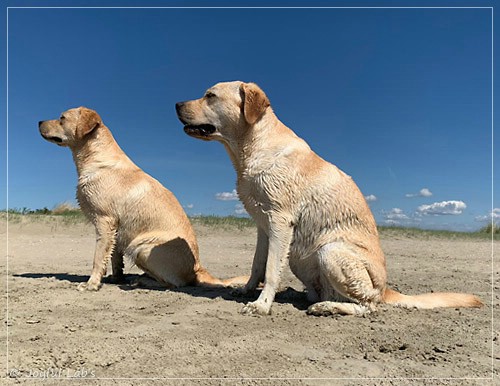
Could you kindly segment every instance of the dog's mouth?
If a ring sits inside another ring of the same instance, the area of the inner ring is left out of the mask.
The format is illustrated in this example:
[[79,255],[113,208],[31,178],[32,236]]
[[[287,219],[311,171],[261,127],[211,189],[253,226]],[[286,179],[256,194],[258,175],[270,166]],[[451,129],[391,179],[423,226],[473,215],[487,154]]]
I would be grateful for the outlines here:
[[184,129],[185,133],[191,136],[196,137],[206,138],[216,132],[216,127],[210,124],[195,125],[191,125],[187,124],[189,125],[184,126]]
[[48,140],[51,141],[52,141],[59,144],[60,142],[61,144],[63,140],[59,137],[51,136],[53,137],[49,137]]
[[50,142],[52,142],[58,145],[61,145],[63,143],[63,139],[59,137],[55,136],[49,136],[42,134],[42,137],[46,140]]

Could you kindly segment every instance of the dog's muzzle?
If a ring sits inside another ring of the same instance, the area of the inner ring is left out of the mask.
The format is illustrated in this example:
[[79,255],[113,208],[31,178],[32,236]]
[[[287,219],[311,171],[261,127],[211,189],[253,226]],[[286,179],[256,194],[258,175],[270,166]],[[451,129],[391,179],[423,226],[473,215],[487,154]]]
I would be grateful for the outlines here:
[[47,135],[42,128],[44,121],[40,121],[39,124],[39,130],[41,135],[45,140],[58,144],[62,144],[63,140],[62,138],[55,136]]
[[185,133],[191,136],[195,137],[204,138],[208,138],[212,134],[216,132],[216,127],[210,124],[191,124],[189,118],[187,118],[184,109],[186,102],[177,102],[176,105],[176,109],[177,115],[180,121],[185,125],[184,128]]

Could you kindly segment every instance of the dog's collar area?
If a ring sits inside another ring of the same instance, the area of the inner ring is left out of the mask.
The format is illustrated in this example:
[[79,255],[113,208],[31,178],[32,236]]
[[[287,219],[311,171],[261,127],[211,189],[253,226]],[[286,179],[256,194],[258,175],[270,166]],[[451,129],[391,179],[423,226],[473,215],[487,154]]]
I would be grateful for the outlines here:
[[186,125],[184,128],[185,133],[192,136],[192,135],[199,136],[208,136],[214,133],[216,130],[215,126],[214,126],[210,124],[203,124],[201,125]]

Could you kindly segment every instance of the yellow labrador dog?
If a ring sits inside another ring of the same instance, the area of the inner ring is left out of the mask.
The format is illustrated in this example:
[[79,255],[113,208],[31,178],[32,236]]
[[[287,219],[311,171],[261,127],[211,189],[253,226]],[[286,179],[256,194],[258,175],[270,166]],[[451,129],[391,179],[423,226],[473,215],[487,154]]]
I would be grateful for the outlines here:
[[454,293],[435,293],[412,296],[403,295],[386,287],[386,266],[374,218],[358,187],[349,176],[313,152],[308,145],[276,117],[264,92],[255,84],[237,81],[217,84],[209,89],[201,99],[177,103],[176,111],[187,135],[204,140],[217,140],[224,145],[237,172],[237,191],[246,209],[258,226],[257,244],[250,279],[241,292],[253,291],[263,279],[264,287],[258,299],[244,306],[242,312],[248,314],[269,314],[278,287],[283,264],[288,257],[291,270],[305,285],[309,300],[316,303],[309,307],[308,313],[316,315],[333,314],[351,314],[359,315],[374,309],[378,303],[389,303],[401,306],[421,308],[450,307],[479,307],[483,303],[474,295]]
[[[97,239],[92,272],[88,282],[79,284],[79,290],[98,290],[110,258],[112,263],[113,281],[120,282],[123,278],[123,256],[129,258],[141,269],[165,287],[170,288],[192,284],[207,286],[225,286],[241,282],[241,278],[230,279],[222,281],[213,277],[200,265],[197,241],[192,227],[183,209],[173,194],[132,162],[117,144],[109,130],[95,111],[82,107],[71,109],[63,113],[59,119],[39,122],[39,130],[43,138],[60,146],[70,147],[78,174],[77,198],[83,212],[95,227]],[[144,282],[150,284],[147,278]]]

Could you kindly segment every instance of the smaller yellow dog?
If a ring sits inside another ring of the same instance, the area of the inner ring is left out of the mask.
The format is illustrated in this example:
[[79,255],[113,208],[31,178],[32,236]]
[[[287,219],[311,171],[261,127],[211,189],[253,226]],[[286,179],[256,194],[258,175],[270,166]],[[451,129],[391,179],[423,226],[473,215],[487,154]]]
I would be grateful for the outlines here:
[[[141,269],[165,287],[170,288],[188,285],[212,286],[227,286],[244,282],[246,278],[235,278],[222,281],[212,276],[200,265],[198,247],[194,231],[183,209],[173,194],[132,162],[117,144],[109,130],[95,111],[81,107],[65,111],[59,119],[39,122],[39,130],[43,138],[60,146],[65,146],[71,149],[78,174],[77,198],[83,212],[96,228],[97,241],[92,273],[87,283],[81,283],[78,288],[82,290],[98,290],[101,286],[101,280],[107,269],[107,263],[111,258],[114,281],[119,282],[123,280],[123,256],[128,257]],[[142,282],[149,283],[147,279]]]

